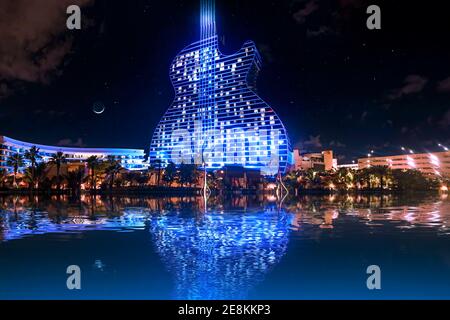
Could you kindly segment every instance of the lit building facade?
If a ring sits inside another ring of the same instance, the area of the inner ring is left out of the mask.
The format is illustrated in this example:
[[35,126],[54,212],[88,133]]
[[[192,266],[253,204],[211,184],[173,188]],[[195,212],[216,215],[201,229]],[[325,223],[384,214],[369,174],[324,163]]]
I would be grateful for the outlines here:
[[215,30],[214,3],[201,10],[201,40],[186,47],[177,55],[170,67],[170,78],[175,90],[175,99],[159,123],[154,133],[150,148],[150,162],[160,164],[164,167],[171,162],[178,164],[182,163],[204,165],[209,169],[218,169],[228,165],[238,165],[246,168],[259,169],[263,175],[272,175],[285,172],[287,167],[293,163],[293,156],[288,135],[284,125],[271,107],[256,94],[256,79],[261,67],[261,57],[254,43],[248,40],[237,53],[230,55],[223,55],[218,48],[218,38]]
[[372,157],[362,158],[358,160],[358,168],[361,169],[367,168],[373,166],[386,166],[395,169],[414,169],[426,174],[434,175],[449,178],[450,176],[450,151],[443,151],[445,152],[424,153],[416,154],[414,153],[381,157]]
[[[0,136],[0,167],[10,171],[13,169],[7,166],[7,160],[10,155],[17,153],[23,156],[27,150],[34,146],[39,147],[39,154],[42,158],[37,160],[48,162],[53,155],[58,152],[62,152],[66,158],[68,163],[79,163],[84,161],[91,156],[97,156],[100,161],[106,160],[108,156],[113,156],[118,160],[120,160],[122,166],[128,170],[144,170],[149,166],[145,161],[145,155],[144,150],[136,149],[117,149],[95,148],[77,148],[41,145],[17,140],[4,136]],[[30,165],[29,160],[24,159],[24,168]]]
[[333,156],[333,150],[328,150],[317,153],[307,153],[301,154],[299,149],[294,149],[294,165],[291,169],[298,170],[305,170],[312,169],[320,171],[329,171],[333,170],[337,168],[337,160]]
[[339,169],[343,168],[347,169],[358,170],[359,168],[358,163],[353,163],[349,164],[341,164],[337,165],[338,170]]

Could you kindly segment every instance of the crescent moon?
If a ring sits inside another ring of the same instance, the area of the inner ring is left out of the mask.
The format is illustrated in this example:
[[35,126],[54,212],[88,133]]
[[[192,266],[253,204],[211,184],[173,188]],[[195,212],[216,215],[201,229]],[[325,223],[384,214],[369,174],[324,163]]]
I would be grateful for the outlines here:
[[93,112],[96,114],[102,114],[105,110],[104,106],[100,111],[96,111],[94,108]]

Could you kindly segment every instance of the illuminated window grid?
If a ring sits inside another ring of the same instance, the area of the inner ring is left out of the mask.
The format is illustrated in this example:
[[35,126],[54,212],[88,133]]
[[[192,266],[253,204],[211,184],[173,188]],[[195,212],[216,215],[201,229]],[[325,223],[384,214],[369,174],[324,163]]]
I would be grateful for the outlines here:
[[[172,148],[178,143],[172,139],[172,131],[180,129],[184,129],[192,133],[195,120],[205,122],[206,115],[207,127],[220,131],[220,137],[226,144],[227,131],[239,128],[246,130],[256,130],[263,133],[259,137],[259,141],[267,141],[267,145],[252,146],[252,142],[245,138],[237,143],[246,150],[237,152],[245,159],[238,159],[225,149],[223,154],[212,155],[210,167],[218,167],[229,164],[239,164],[249,167],[255,167],[267,165],[260,158],[267,157],[276,142],[283,141],[278,146],[280,168],[283,172],[289,159],[290,144],[284,127],[277,115],[265,102],[256,95],[248,81],[251,76],[255,77],[260,68],[261,58],[253,42],[247,41],[237,54],[229,56],[222,56],[217,48],[217,38],[215,35],[209,52],[208,61],[214,56],[215,63],[208,65],[215,71],[210,73],[215,78],[212,82],[214,89],[206,88],[208,93],[213,93],[214,102],[204,104],[200,90],[205,89],[205,78],[200,67],[202,41],[193,44],[182,51],[173,62],[171,67],[170,76],[175,89],[175,98],[173,104],[165,114],[154,133],[150,150],[151,162],[159,158],[164,165],[171,161],[178,163],[180,159],[171,159]],[[278,141],[272,141],[270,136],[264,132],[276,132],[278,129],[279,135]],[[193,160],[197,150],[190,150],[190,155]],[[210,96],[209,102],[213,101]]]

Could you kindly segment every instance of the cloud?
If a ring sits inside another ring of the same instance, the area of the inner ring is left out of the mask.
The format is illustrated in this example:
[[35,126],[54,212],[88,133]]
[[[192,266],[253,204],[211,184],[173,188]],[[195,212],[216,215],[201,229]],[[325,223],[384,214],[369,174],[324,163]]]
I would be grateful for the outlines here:
[[445,79],[439,82],[438,81],[437,90],[439,92],[450,92],[450,77],[449,77]]
[[318,149],[322,148],[323,145],[320,138],[320,135],[316,135],[318,136],[309,136],[309,139],[307,140],[301,141],[296,144],[296,147],[300,149],[301,150]]
[[362,115],[361,113],[360,121],[363,122],[365,121],[368,115],[368,111],[363,111]]
[[8,97],[11,93],[11,89],[9,87],[7,83],[0,83],[0,99],[3,98]]
[[341,148],[345,148],[346,146],[345,144],[338,141],[334,141],[334,140],[330,142],[329,145],[331,147]]
[[428,81],[426,78],[419,75],[408,75],[404,80],[404,85],[401,87],[394,90],[388,95],[388,99],[391,100],[396,100],[408,95],[419,93],[424,89]]
[[58,141],[57,145],[59,146],[72,147],[84,147],[86,146],[81,138],[79,138],[75,141],[70,140],[72,139],[66,138],[68,139],[63,139],[59,141]]
[[365,2],[366,1],[356,0],[339,0],[338,2],[340,7],[344,8],[351,7],[361,7]]
[[260,52],[264,57],[264,58],[267,62],[272,63],[274,60],[273,53],[272,55],[272,50],[269,45],[265,44],[259,44],[258,47]]
[[324,36],[328,36],[337,35],[337,32],[329,27],[327,26],[320,26],[318,29],[314,30],[308,29],[306,34],[308,38],[312,38]]
[[312,0],[307,2],[303,8],[296,12],[293,16],[296,21],[300,24],[304,24],[306,22],[306,18],[319,9],[319,6],[316,0]]
[[0,98],[9,95],[23,83],[33,83],[46,84],[50,82],[51,78],[60,74],[60,68],[64,59],[71,50],[73,43],[73,34],[66,29],[66,21],[67,17],[66,10],[69,5],[74,4],[81,6],[91,4],[96,0],[1,0],[0,6]]

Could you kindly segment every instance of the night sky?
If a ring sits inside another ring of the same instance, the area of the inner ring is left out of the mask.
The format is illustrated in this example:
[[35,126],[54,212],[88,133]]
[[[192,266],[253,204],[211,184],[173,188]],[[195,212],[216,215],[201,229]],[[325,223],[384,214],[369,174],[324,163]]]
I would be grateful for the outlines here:
[[[253,1],[247,0],[217,0],[217,23],[223,53],[232,53],[238,50],[246,39],[255,41],[265,61],[258,82],[258,94],[276,110],[288,130],[292,144],[306,151],[335,150],[341,162],[349,162],[374,150],[376,155],[400,153],[401,145],[417,151],[439,151],[437,143],[450,144],[450,11],[443,6],[444,1],[430,1],[414,4],[410,1],[318,0]],[[154,128],[172,101],[174,94],[168,75],[168,67],[175,56],[183,47],[199,39],[199,1],[145,0],[114,1],[98,0],[0,0],[0,134],[35,143],[71,146],[142,148],[148,150]],[[66,30],[66,7],[71,4],[82,4],[83,28],[80,32]],[[366,25],[366,7],[377,3],[382,9],[382,30],[367,30]],[[92,107],[97,101],[105,104],[105,112],[99,115],[93,112]]]

